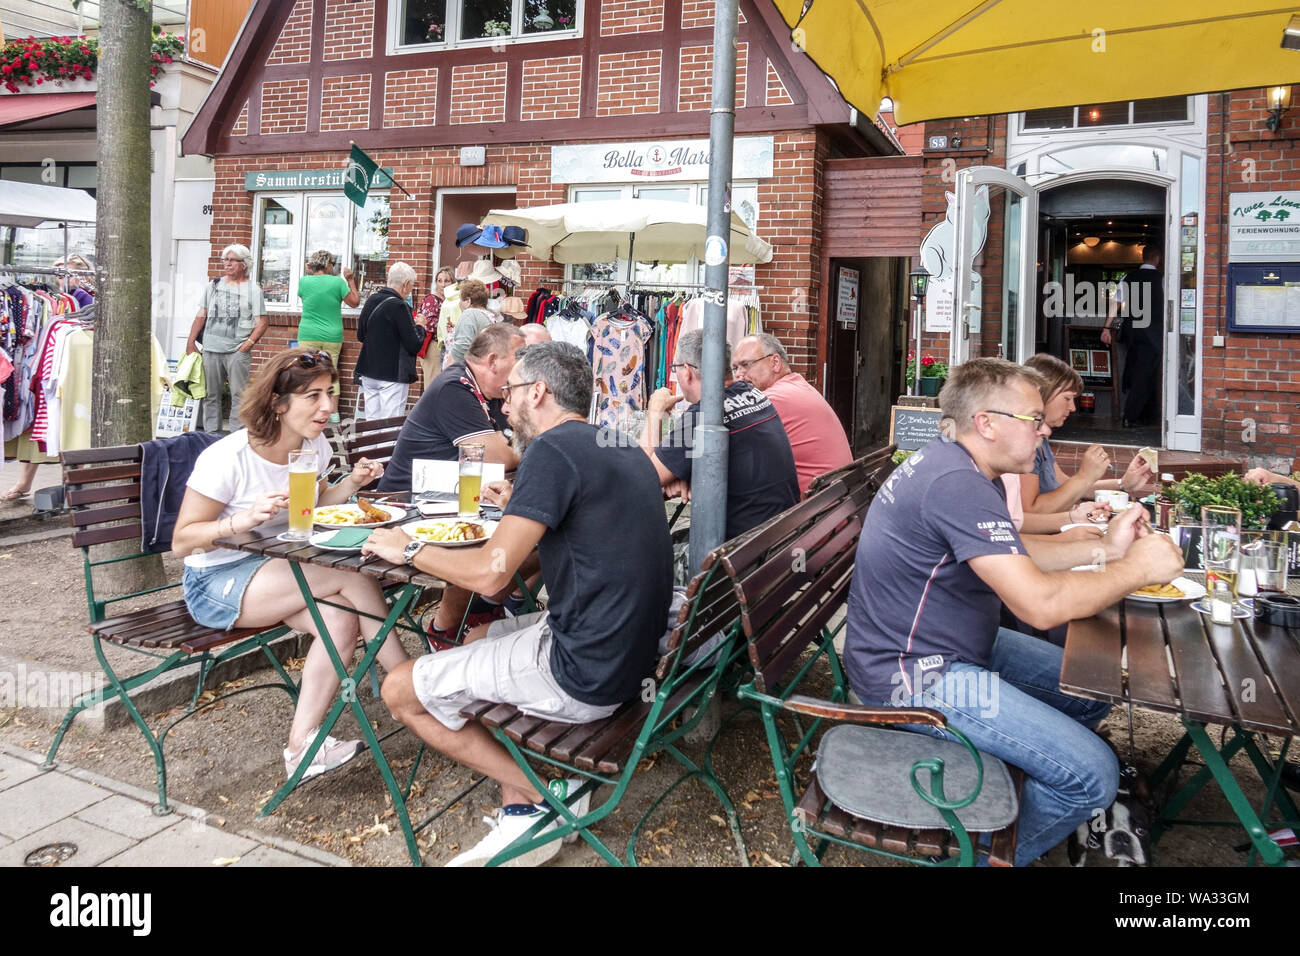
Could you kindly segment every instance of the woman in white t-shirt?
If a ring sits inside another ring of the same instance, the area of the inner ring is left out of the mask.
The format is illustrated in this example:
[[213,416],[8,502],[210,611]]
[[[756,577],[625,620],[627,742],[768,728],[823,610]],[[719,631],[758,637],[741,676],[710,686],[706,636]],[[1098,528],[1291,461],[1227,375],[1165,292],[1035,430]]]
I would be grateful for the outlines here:
[[[214,539],[264,526],[287,525],[290,451],[316,448],[320,474],[318,503],[339,504],[383,474],[381,464],[361,458],[347,478],[330,487],[325,481],[332,448],[322,434],[335,407],[331,389],[338,376],[328,352],[294,348],[275,355],[262,365],[243,395],[239,415],[246,427],[205,448],[195,463],[173,534],[173,552],[185,555],[184,594],[191,615],[202,625],[219,629],[272,627],[280,623],[319,636],[288,562],[212,546]],[[388,611],[378,581],[356,573],[302,564],[314,597],[370,614],[371,620],[322,603],[319,611],[342,659],[351,660],[358,633],[371,640]],[[338,679],[325,648],[316,640],[306,656],[295,714],[284,753],[286,773],[292,775],[337,693]],[[305,771],[303,780],[347,761],[361,749],[361,741],[338,741],[329,736]],[[377,657],[389,671],[408,658],[396,636],[390,635]]]

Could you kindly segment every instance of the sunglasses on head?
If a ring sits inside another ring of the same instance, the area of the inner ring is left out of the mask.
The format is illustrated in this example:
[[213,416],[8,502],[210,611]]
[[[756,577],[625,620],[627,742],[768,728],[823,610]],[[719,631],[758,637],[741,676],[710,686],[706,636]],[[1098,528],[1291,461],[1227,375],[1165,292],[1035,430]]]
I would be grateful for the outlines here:
[[332,367],[333,363],[331,355],[327,351],[319,350],[320,351],[302,353],[290,359],[281,371],[291,369],[295,364],[305,369],[311,369],[319,366]]

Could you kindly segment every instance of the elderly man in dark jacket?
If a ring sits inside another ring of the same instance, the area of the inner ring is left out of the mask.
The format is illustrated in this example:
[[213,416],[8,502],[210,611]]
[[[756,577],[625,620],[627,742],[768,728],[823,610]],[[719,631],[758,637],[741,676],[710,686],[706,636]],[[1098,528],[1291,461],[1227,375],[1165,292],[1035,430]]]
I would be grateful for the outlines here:
[[399,262],[389,268],[387,286],[380,288],[368,297],[358,318],[357,337],[362,346],[356,367],[357,380],[361,387],[365,420],[371,420],[399,416],[405,413],[409,384],[416,380],[416,356],[424,342],[424,328],[415,324],[411,308],[407,301],[416,283],[416,273],[407,263]]

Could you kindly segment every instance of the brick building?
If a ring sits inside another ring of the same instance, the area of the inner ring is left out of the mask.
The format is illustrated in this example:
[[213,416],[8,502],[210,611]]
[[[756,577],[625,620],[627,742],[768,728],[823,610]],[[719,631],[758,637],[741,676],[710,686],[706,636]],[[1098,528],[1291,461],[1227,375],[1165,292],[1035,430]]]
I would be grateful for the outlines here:
[[[1289,470],[1296,455],[1300,376],[1293,334],[1300,333],[1300,303],[1291,311],[1288,284],[1300,281],[1300,231],[1286,223],[1300,197],[1300,165],[1295,147],[1300,121],[1284,112],[1277,130],[1268,129],[1267,90],[1100,104],[926,123],[921,202],[926,232],[952,214],[948,199],[968,176],[973,198],[980,182],[988,187],[987,199],[968,204],[977,238],[987,214],[986,238],[971,271],[981,284],[953,306],[956,282],[938,295],[949,303],[927,302],[923,352],[951,360],[1003,350],[1010,358],[1046,350],[1077,364],[1096,403],[1092,414],[1079,412],[1058,435],[1067,461],[1087,442],[1160,447],[1229,457]],[[1122,428],[1124,348],[1108,348],[1097,338],[1108,308],[1102,294],[1141,263],[1141,249],[1150,243],[1163,250],[1164,352],[1159,375],[1158,401],[1138,428]],[[968,340],[940,330],[970,302],[973,321]],[[958,208],[954,231],[963,227],[964,210]]]
[[[635,196],[705,203],[713,30],[711,0],[491,0],[258,0],[219,79],[184,139],[184,151],[214,156],[216,169],[211,269],[216,274],[221,246],[239,241],[253,248],[273,325],[258,354],[280,348],[293,337],[299,316],[291,294],[305,258],[315,248],[332,248],[371,286],[382,282],[385,264],[400,260],[415,266],[422,295],[437,268],[462,257],[452,241],[458,224],[479,221],[488,209]],[[909,180],[919,182],[920,161],[903,156],[890,132],[851,111],[824,76],[796,49],[770,3],[741,0],[736,63],[736,154],[732,202],[755,217],[755,230],[775,248],[773,262],[755,267],[764,327],[787,343],[797,369],[821,383],[842,360],[840,411],[852,426],[859,367],[827,331],[829,266],[827,190],[839,163],[904,163]],[[887,333],[870,367],[885,380],[871,391],[877,407],[896,393],[904,301],[898,293],[917,239],[919,212],[913,199],[899,199],[907,228],[884,227],[894,238],[891,250],[843,244],[840,255],[881,257],[877,276],[866,275],[856,306]],[[354,139],[410,192],[377,189],[363,211],[343,199],[338,177]],[[542,282],[553,285],[566,278],[566,267],[520,255],[525,294]],[[882,437],[879,408],[855,435],[864,444]],[[681,163],[646,161],[656,145],[685,157]],[[348,379],[356,349],[353,341],[342,362]]]

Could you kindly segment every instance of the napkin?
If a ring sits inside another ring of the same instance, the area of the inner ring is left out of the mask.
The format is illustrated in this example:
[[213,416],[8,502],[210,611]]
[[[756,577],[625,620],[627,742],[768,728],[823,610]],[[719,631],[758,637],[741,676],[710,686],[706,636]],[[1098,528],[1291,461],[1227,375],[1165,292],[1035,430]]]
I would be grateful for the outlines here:
[[370,536],[371,529],[355,528],[344,528],[317,539],[318,544],[336,548],[360,548]]

